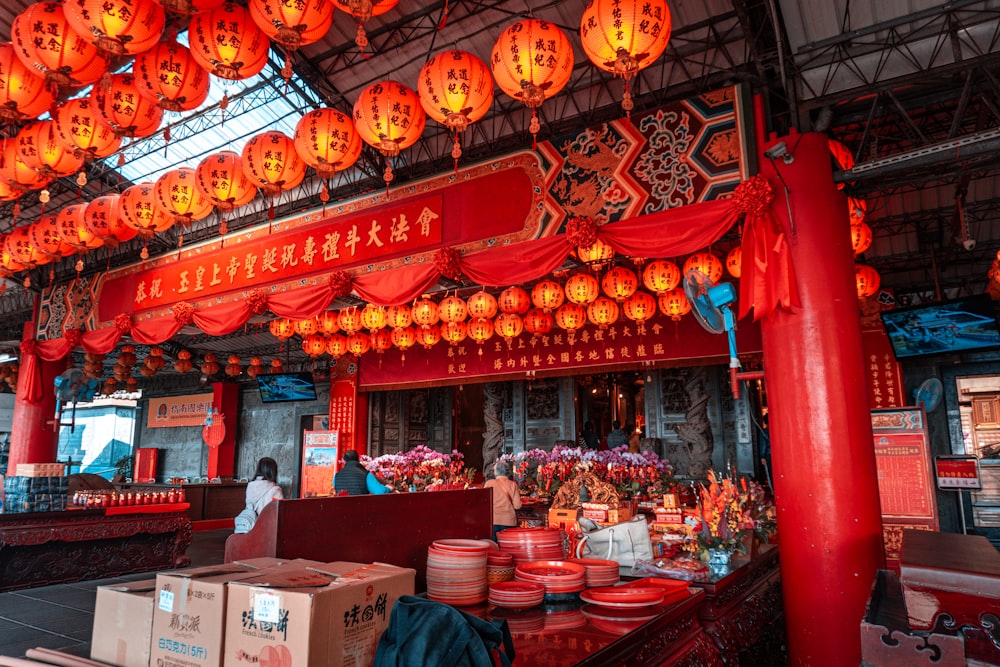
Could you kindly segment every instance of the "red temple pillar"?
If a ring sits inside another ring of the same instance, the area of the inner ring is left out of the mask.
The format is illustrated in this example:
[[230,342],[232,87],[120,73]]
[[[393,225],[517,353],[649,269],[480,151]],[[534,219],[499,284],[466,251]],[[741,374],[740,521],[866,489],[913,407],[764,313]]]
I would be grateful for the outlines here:
[[785,615],[787,622],[789,654],[791,665],[838,666],[860,663],[860,625],[876,570],[885,567],[877,479],[846,198],[834,185],[826,135],[812,133],[784,137],[790,158],[761,159],[762,173],[777,190],[772,209],[786,232],[802,305],[794,314],[780,309],[762,319],[762,330]]
[[[58,449],[58,433],[54,380],[65,368],[65,360],[55,361],[44,361],[33,352],[22,352],[20,360],[21,372],[19,373],[14,406],[7,475],[15,475],[17,463],[47,463],[56,461]],[[35,400],[27,400],[30,393],[28,383],[33,381],[26,369],[31,363],[29,355],[33,356],[40,379],[41,395]],[[28,322],[25,326],[25,340],[33,338],[34,322]]]
[[210,479],[217,477],[230,478],[234,477],[236,442],[236,435],[239,416],[239,384],[216,382],[212,384],[213,390],[212,407],[218,414],[222,415],[225,432],[221,442],[218,446],[210,446],[208,455],[207,474]]

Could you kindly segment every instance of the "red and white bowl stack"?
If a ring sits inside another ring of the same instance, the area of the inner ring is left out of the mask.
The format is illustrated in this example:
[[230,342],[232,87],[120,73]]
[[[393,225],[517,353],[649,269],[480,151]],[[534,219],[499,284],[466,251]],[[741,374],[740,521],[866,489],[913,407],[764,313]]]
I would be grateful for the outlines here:
[[612,586],[616,584],[620,581],[620,564],[615,561],[601,559],[581,558],[577,559],[573,558],[566,561],[583,565],[586,569],[586,585],[588,588]]
[[513,554],[515,565],[527,562],[545,560],[560,560],[564,557],[562,533],[559,529],[535,528],[510,528],[499,532],[497,538],[501,551]]
[[581,565],[558,560],[544,560],[518,564],[515,568],[515,580],[544,584],[546,594],[560,594],[575,593],[584,590],[585,586],[586,569]]
[[430,599],[456,606],[470,606],[482,603],[487,599],[487,555],[494,545],[488,540],[451,539],[435,540],[428,549],[427,566],[427,594]]
[[539,605],[543,602],[545,593],[545,586],[539,583],[519,581],[507,581],[489,584],[488,602],[495,606],[516,610],[530,609]]

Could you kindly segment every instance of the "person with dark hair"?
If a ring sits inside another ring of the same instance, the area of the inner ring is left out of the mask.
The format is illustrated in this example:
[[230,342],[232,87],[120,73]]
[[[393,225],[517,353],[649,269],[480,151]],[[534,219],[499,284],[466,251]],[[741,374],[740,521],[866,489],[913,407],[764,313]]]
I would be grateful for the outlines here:
[[487,481],[483,487],[492,489],[493,509],[492,513],[493,519],[493,539],[497,540],[497,533],[504,529],[517,526],[516,510],[522,506],[519,489],[515,481],[510,478],[511,468],[509,463],[499,459],[494,466],[494,478]]
[[579,440],[579,444],[581,448],[598,449],[600,443],[600,439],[595,429],[593,422],[589,420],[584,422],[584,427]]
[[607,447],[610,450],[628,444],[628,438],[619,421],[615,420],[612,424],[612,431],[608,434],[606,439]]
[[253,480],[246,487],[246,504],[254,510],[258,515],[269,502],[283,498],[282,488],[277,484],[278,469],[276,461],[269,457],[263,457],[258,462]]
[[364,495],[369,493],[367,482],[368,473],[359,463],[360,458],[357,451],[350,449],[344,452],[344,467],[334,475],[334,490],[337,495]]

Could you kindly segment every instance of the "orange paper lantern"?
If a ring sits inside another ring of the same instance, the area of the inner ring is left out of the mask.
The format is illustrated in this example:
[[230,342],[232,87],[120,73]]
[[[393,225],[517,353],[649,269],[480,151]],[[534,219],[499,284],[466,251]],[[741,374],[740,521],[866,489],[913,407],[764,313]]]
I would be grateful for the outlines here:
[[384,328],[386,324],[386,312],[384,307],[380,305],[370,303],[365,305],[361,312],[361,320],[362,326],[370,331],[375,331]]
[[647,289],[659,295],[669,291],[675,288],[679,285],[681,277],[680,269],[672,262],[668,260],[658,259],[646,264],[642,272],[642,280]]
[[524,322],[519,314],[512,312],[504,312],[497,316],[494,324],[495,332],[509,342],[521,334],[524,329]]
[[3,148],[0,154],[0,178],[9,184],[13,192],[20,194],[30,189],[41,188],[51,180],[25,163],[18,150],[16,138],[3,139]]
[[360,156],[363,143],[350,115],[331,108],[322,108],[307,113],[298,121],[294,134],[294,145],[298,154],[307,164],[315,169],[318,176],[323,179],[330,179],[336,172],[345,170],[355,164]]
[[286,49],[286,62],[281,73],[286,80],[291,77],[292,69],[287,53],[317,41],[326,35],[332,24],[334,12],[333,0],[313,0],[294,2],[283,0],[250,0],[248,7],[251,18],[266,36]]
[[497,300],[499,308],[501,312],[522,315],[527,312],[531,305],[531,301],[529,295],[523,288],[516,286],[512,286],[502,291]]
[[295,333],[303,337],[309,336],[318,332],[318,324],[314,318],[310,318],[293,321],[293,328]]
[[240,80],[256,75],[262,71],[267,61],[270,45],[268,38],[252,19],[248,10],[234,3],[226,2],[219,7],[195,14],[190,20],[188,26],[188,36],[191,53],[200,65],[209,72],[224,79]]
[[91,159],[107,157],[119,149],[122,139],[111,127],[100,121],[96,110],[88,96],[68,100],[57,107],[53,117],[58,140],[68,149],[84,159]]
[[388,79],[370,85],[362,91],[354,105],[353,114],[355,125],[363,141],[381,152],[387,160],[383,178],[387,185],[393,180],[392,168],[388,160],[416,143],[423,131],[426,123],[426,115],[415,92],[404,84]]
[[[112,245],[123,240],[128,240],[135,237],[139,231],[128,227],[121,223],[118,208],[119,195],[108,195],[95,198],[85,205],[83,223],[87,230],[106,244],[110,241]],[[125,237],[120,239],[118,234]]]
[[432,327],[438,323],[439,319],[439,309],[437,304],[426,296],[423,296],[414,303],[411,309],[411,314],[414,322],[424,328]]
[[398,330],[406,328],[413,322],[411,308],[406,304],[389,306],[386,310],[386,325],[394,330]]
[[355,307],[349,307],[338,312],[338,322],[340,329],[348,334],[352,334],[362,328],[361,313]]
[[855,264],[856,276],[856,285],[859,298],[864,298],[872,296],[877,292],[880,286],[880,276],[876,270],[871,266],[860,264]]
[[587,310],[582,306],[578,304],[566,302],[556,310],[554,318],[557,325],[561,328],[571,332],[581,329],[587,323]]
[[738,279],[741,277],[742,269],[742,251],[741,246],[736,246],[730,250],[726,257],[725,264],[726,269],[732,277]]
[[452,156],[456,162],[461,155],[461,135],[470,123],[480,120],[490,109],[493,99],[493,80],[489,67],[479,58],[467,52],[456,49],[433,55],[420,71],[417,90],[420,101],[427,115],[448,127],[452,132],[454,142]]
[[110,127],[120,136],[140,138],[150,136],[158,130],[163,117],[163,109],[140,94],[135,78],[131,73],[120,73],[111,76],[108,82],[94,87],[91,92],[91,98],[98,118]]
[[565,299],[563,287],[554,281],[548,280],[543,280],[535,285],[531,293],[531,300],[535,307],[542,309],[546,312],[553,310],[561,305]]
[[114,55],[137,54],[154,48],[164,29],[166,17],[163,7],[152,0],[66,0],[63,4],[66,20],[74,31],[103,51]]
[[571,43],[563,32],[555,24],[528,17],[504,29],[492,50],[490,66],[499,87],[508,95],[520,101],[531,110],[532,117],[529,129],[534,139],[540,128],[536,111],[545,100],[557,94],[568,82],[573,70],[573,52]]
[[277,318],[269,322],[269,330],[272,335],[280,341],[284,341],[290,338],[295,332],[295,327],[291,320],[287,318]]
[[854,254],[859,255],[867,251],[870,247],[873,241],[873,236],[872,231],[869,225],[863,221],[851,226],[852,246]]
[[195,170],[195,182],[199,191],[221,212],[229,212],[250,203],[256,194],[256,187],[244,172],[241,156],[233,151],[222,151],[208,156],[201,161]]
[[273,197],[300,184],[305,176],[306,165],[296,152],[293,140],[283,133],[276,131],[267,131],[252,137],[245,145],[240,156],[245,174],[267,197]]
[[595,324],[601,329],[606,329],[609,325],[614,323],[618,320],[620,311],[617,303],[608,297],[600,296],[587,306],[587,316],[590,321]]
[[396,6],[399,0],[334,0],[336,7],[354,17],[357,23],[357,29],[355,43],[362,52],[369,44],[365,31],[364,25],[371,17],[381,15]]
[[326,350],[329,355],[335,358],[338,358],[348,352],[347,337],[340,334],[332,334],[327,340],[327,345]]
[[383,329],[380,329],[370,332],[370,348],[380,354],[392,347],[392,337],[390,332]]
[[359,356],[369,351],[371,346],[370,335],[360,332],[356,332],[349,335],[347,339],[347,347],[349,352],[355,355]]
[[496,297],[482,290],[470,296],[466,301],[468,314],[471,318],[491,318],[495,316],[497,312],[498,306]]
[[312,358],[316,358],[323,354],[327,351],[327,340],[323,335],[316,333],[306,335],[302,342],[303,351]]
[[658,297],[658,304],[661,312],[670,317],[673,321],[677,322],[686,314],[691,310],[690,304],[687,299],[682,287],[678,287],[663,294]]
[[74,204],[65,207],[59,211],[56,217],[57,230],[63,241],[80,251],[85,251],[103,246],[104,242],[87,228],[85,219],[87,204]]
[[322,333],[328,336],[338,332],[340,330],[337,313],[334,311],[326,310],[316,318],[317,330]]
[[467,329],[467,336],[480,345],[493,336],[494,330],[494,324],[492,320],[487,318],[473,318],[468,322]]
[[619,266],[611,269],[604,275],[601,281],[602,290],[608,296],[622,303],[626,299],[634,294],[638,288],[638,278],[634,272],[624,267]]
[[599,270],[602,266],[613,258],[615,254],[614,250],[611,246],[600,239],[596,239],[593,245],[586,247],[581,246],[577,248],[577,256],[581,261],[590,265],[596,270]]
[[598,297],[600,290],[598,280],[591,273],[577,273],[567,280],[565,286],[565,296],[567,300],[573,303],[584,305],[590,304]]
[[392,344],[404,352],[417,343],[417,332],[415,328],[410,326],[399,328],[395,328],[391,333],[391,340]]
[[623,304],[623,312],[627,318],[641,325],[654,316],[657,308],[657,302],[651,295],[643,291],[638,291],[626,299]]
[[528,311],[524,317],[524,328],[534,336],[537,337],[547,334],[551,331],[555,324],[554,318],[550,311],[537,307]]
[[0,120],[7,123],[14,123],[35,118],[51,108],[55,101],[55,96],[43,77],[35,74],[34,70],[21,61],[16,55],[12,43],[0,43]]
[[[438,307],[438,316],[443,323],[452,323],[461,322],[466,319],[468,312],[468,308],[466,302],[457,296],[448,296],[441,301]],[[444,338],[443,330],[442,334]]]
[[4,245],[6,250],[15,262],[27,268],[33,268],[48,263],[53,258],[41,250],[34,242],[29,230],[29,226],[22,226],[15,229],[4,238]]
[[65,241],[59,233],[56,214],[47,214],[40,217],[38,221],[30,225],[29,232],[32,242],[37,249],[53,258],[64,257],[74,254],[77,249]]
[[16,139],[18,152],[26,165],[34,169],[47,178],[66,176],[81,170],[85,160],[67,148],[58,140],[54,120],[28,122],[18,133]]
[[171,39],[157,43],[151,50],[138,54],[133,63],[132,70],[140,94],[166,111],[183,111],[198,108],[207,98],[210,87],[210,76],[193,56],[188,48]]
[[702,252],[691,255],[683,265],[683,274],[687,275],[688,271],[695,270],[699,271],[712,281],[713,283],[717,283],[722,277],[723,273],[723,266],[721,261],[713,254],[709,252]]
[[71,28],[65,16],[62,2],[39,2],[29,6],[14,18],[11,27],[11,40],[15,48],[15,53],[25,66],[44,74],[46,81],[59,86],[83,86],[96,82],[108,68],[108,62],[95,46]]
[[200,192],[196,184],[195,172],[192,168],[182,167],[167,172],[158,178],[154,186],[155,201],[163,211],[173,218],[175,223],[187,226],[192,222],[206,217],[212,212],[212,202]]
[[119,214],[126,225],[136,230],[147,237],[156,232],[162,232],[174,225],[174,218],[162,210],[156,202],[153,183],[145,182],[127,188],[119,198]]
[[440,332],[441,338],[449,343],[449,345],[455,345],[465,340],[468,334],[468,325],[463,321],[443,321],[440,326]]
[[418,343],[422,345],[425,349],[429,349],[441,340],[441,336],[440,327],[436,324],[424,325],[416,329],[416,339]]

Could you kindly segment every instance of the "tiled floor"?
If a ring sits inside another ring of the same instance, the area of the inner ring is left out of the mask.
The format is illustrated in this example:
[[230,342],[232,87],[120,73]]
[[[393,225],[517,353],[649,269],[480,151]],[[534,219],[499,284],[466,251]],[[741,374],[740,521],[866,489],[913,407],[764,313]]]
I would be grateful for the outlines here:
[[[156,573],[139,573],[121,577],[56,585],[15,591],[0,594],[0,656],[23,657],[27,649],[40,647],[60,650],[89,658],[93,618],[97,587],[101,585],[152,578]],[[223,562],[224,544],[231,529],[195,532],[192,544],[187,553],[192,560],[192,566],[210,565]]]

